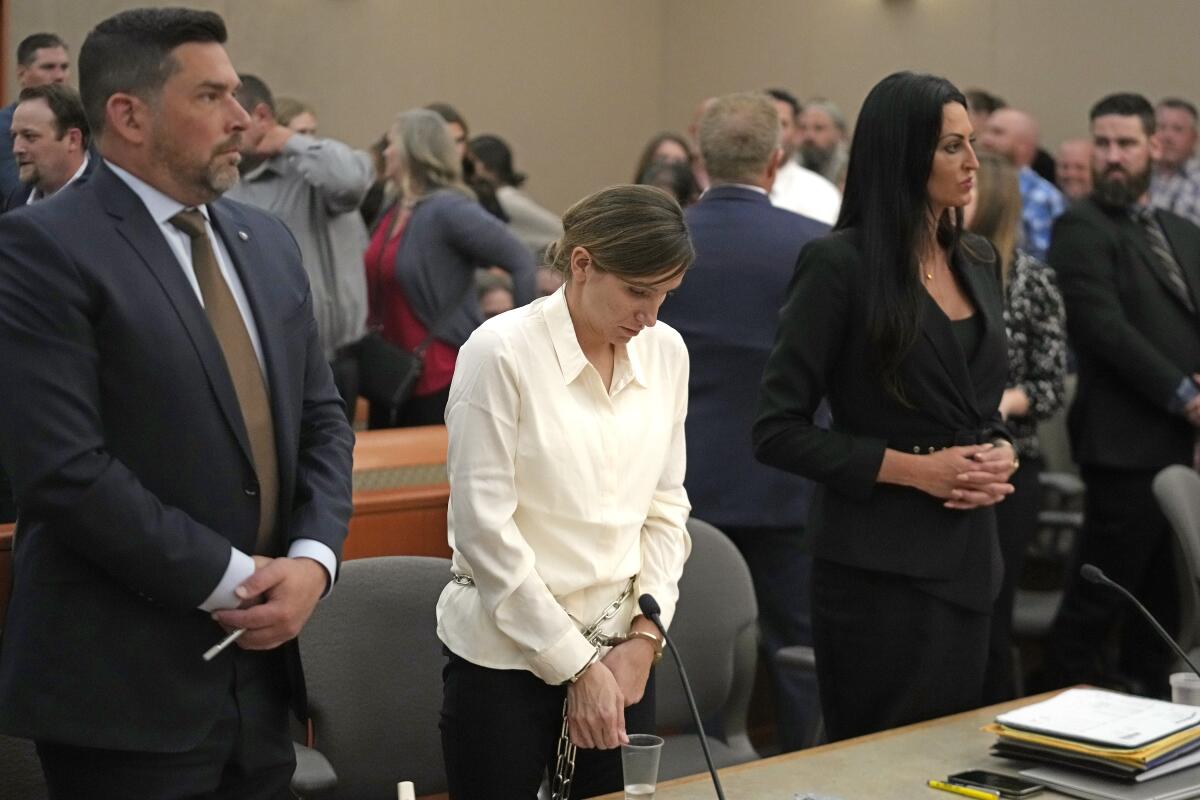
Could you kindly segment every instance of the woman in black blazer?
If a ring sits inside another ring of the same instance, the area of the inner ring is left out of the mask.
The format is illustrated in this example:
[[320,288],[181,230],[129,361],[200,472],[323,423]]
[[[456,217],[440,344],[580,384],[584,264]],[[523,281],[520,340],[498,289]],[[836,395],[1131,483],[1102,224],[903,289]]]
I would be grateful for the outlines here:
[[[997,409],[1008,376],[998,255],[984,239],[962,232],[961,208],[968,200],[977,166],[964,96],[946,79],[901,72],[882,80],[866,98],[856,127],[841,214],[832,234],[803,248],[764,377],[754,441],[759,460],[819,482],[809,524],[813,535],[813,624],[822,707],[831,741],[978,707],[987,653],[990,613],[1002,571],[992,506],[1013,491],[1008,479],[1018,463]],[[815,427],[812,417],[824,396],[834,414],[831,430]]]

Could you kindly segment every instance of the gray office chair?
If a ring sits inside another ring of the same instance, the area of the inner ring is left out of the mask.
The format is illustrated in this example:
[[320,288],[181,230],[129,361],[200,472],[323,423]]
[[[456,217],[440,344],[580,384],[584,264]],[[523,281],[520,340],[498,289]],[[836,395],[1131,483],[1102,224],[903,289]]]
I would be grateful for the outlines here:
[[29,740],[0,735],[0,795],[23,800],[45,800],[49,795],[33,742]]
[[359,800],[394,800],[398,781],[413,780],[419,796],[447,790],[438,725],[442,695],[441,672],[445,659],[436,632],[435,605],[450,576],[449,560],[423,557],[380,557],[345,562],[332,595],[322,601],[300,638],[316,749],[336,773],[336,788],[329,790],[329,773],[311,751],[298,746],[299,761],[292,788],[303,797],[326,797]]
[[[1186,466],[1174,465],[1162,469],[1153,480],[1152,490],[1175,535],[1175,550],[1180,592],[1180,625],[1177,635],[1178,643],[1187,652],[1200,645],[1200,631],[1196,630],[1200,622],[1200,474]],[[1197,652],[1191,652],[1192,661],[1197,661]],[[1180,662],[1179,669],[1188,668]]]
[[[1067,410],[1074,395],[1076,383],[1074,376],[1068,375],[1064,382],[1064,407],[1052,417],[1039,423],[1037,432],[1044,465],[1040,478],[1042,497],[1037,530],[1028,548],[1024,584],[1016,589],[1012,626],[1014,639],[1021,641],[1043,641],[1049,634],[1061,602],[1069,568],[1083,520],[1082,506],[1085,487],[1078,476],[1078,467],[1072,462],[1066,423]],[[1018,685],[1023,681],[1018,669]],[[1013,665],[1020,665],[1018,655]]]
[[[757,606],[750,572],[739,551],[725,535],[707,523],[693,518],[686,524],[692,539],[692,551],[680,582],[680,599],[669,631],[684,662],[705,727],[719,719],[720,730],[708,730],[708,744],[717,768],[725,767],[759,758],[747,735],[747,719],[757,661]],[[672,655],[668,652],[656,671],[657,723],[665,731],[693,730],[691,716]],[[693,732],[666,735],[659,771],[660,781],[707,770],[700,745]]]

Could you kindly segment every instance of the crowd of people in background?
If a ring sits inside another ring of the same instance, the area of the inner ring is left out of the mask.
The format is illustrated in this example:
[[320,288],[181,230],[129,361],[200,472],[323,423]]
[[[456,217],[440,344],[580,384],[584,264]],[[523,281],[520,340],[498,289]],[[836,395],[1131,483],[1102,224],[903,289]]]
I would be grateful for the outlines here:
[[[756,584],[766,656],[788,645],[816,645],[820,695],[789,674],[773,674],[783,750],[804,744],[804,722],[823,708],[828,734],[837,739],[1015,696],[1019,687],[1011,654],[1013,601],[1041,504],[1039,424],[1066,411],[1071,371],[1079,382],[1068,417],[1072,451],[1088,490],[1079,555],[1143,595],[1169,623],[1178,609],[1172,594],[1169,530],[1149,491],[1154,473],[1171,463],[1195,465],[1200,455],[1200,171],[1197,108],[1188,100],[1114,93],[1079,113],[1081,135],[1046,143],[1035,116],[980,88],[961,92],[943,79],[900,72],[872,90],[854,124],[832,101],[774,87],[703,99],[686,130],[656,133],[613,181],[657,187],[679,204],[695,247],[695,264],[647,259],[643,272],[675,292],[658,315],[681,335],[691,360],[686,407],[687,488],[694,514],[724,530],[744,554]],[[520,144],[498,133],[473,134],[461,110],[443,101],[398,111],[385,135],[365,149],[321,135],[318,110],[305,100],[273,94],[274,76],[239,75],[235,98],[249,120],[237,138],[239,179],[226,195],[281,219],[294,240],[307,278],[322,360],[329,363],[347,420],[354,421],[370,339],[418,356],[420,372],[395,403],[371,401],[368,428],[442,424],[449,402],[482,430],[509,414],[529,436],[553,437],[487,381],[451,389],[460,356],[487,366],[473,333],[487,320],[551,295],[578,292],[608,249],[589,238],[595,265],[562,252],[564,221],[527,191]],[[71,48],[54,33],[36,33],[17,48],[18,98],[0,114],[0,196],[4,213],[18,213],[89,181],[101,162],[80,94],[71,87]],[[1121,616],[1113,595],[1071,578],[1042,680],[1048,687],[1084,681],[1162,694],[1170,654],[1131,624],[1116,651],[1105,648]],[[465,601],[454,622],[462,657],[480,648],[478,608]],[[533,347],[515,316],[496,347]],[[517,372],[551,384],[532,350]],[[0,474],[0,517],[16,518],[12,493]],[[575,663],[538,666],[556,682],[571,677]],[[517,488],[514,501],[535,503],[549,488]],[[658,448],[682,465],[681,443],[666,439]],[[897,262],[914,268],[893,279],[885,266]],[[602,215],[605,197],[593,197],[586,211]],[[661,194],[629,196],[651,209]],[[456,757],[469,762],[484,756],[464,747]],[[475,566],[497,555],[475,552]],[[458,703],[481,702],[465,690]]]

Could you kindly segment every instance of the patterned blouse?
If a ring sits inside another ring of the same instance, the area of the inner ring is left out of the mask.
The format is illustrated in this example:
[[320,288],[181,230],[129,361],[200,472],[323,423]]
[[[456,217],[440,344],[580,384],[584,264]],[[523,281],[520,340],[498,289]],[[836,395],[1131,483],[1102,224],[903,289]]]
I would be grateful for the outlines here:
[[1009,386],[1023,388],[1029,399],[1029,410],[1025,416],[1008,418],[1008,426],[1014,437],[1019,455],[1026,458],[1036,457],[1041,453],[1036,433],[1037,423],[1054,415],[1063,405],[1067,355],[1064,305],[1052,271],[1047,265],[1018,249],[1010,272],[1004,316],[1008,337],[1009,369]]

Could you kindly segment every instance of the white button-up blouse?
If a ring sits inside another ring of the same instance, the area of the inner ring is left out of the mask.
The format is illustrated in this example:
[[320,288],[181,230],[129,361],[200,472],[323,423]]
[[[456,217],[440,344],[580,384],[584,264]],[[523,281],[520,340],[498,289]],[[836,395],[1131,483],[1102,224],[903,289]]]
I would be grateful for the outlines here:
[[684,421],[687,407],[689,357],[680,335],[662,322],[645,329],[617,352],[610,390],[579,347],[562,289],[555,294],[491,319],[478,328],[460,350],[448,402],[450,508],[448,522],[454,572],[473,580],[448,584],[437,606],[438,635],[450,650],[472,663],[489,668],[529,670],[551,685],[565,682],[587,663],[594,650],[581,633],[621,594],[631,576],[638,576],[633,594],[603,629],[610,632],[626,632],[641,593],[653,594],[669,624],[678,596],[677,583],[691,546],[685,526],[690,506],[683,484],[685,469]]

